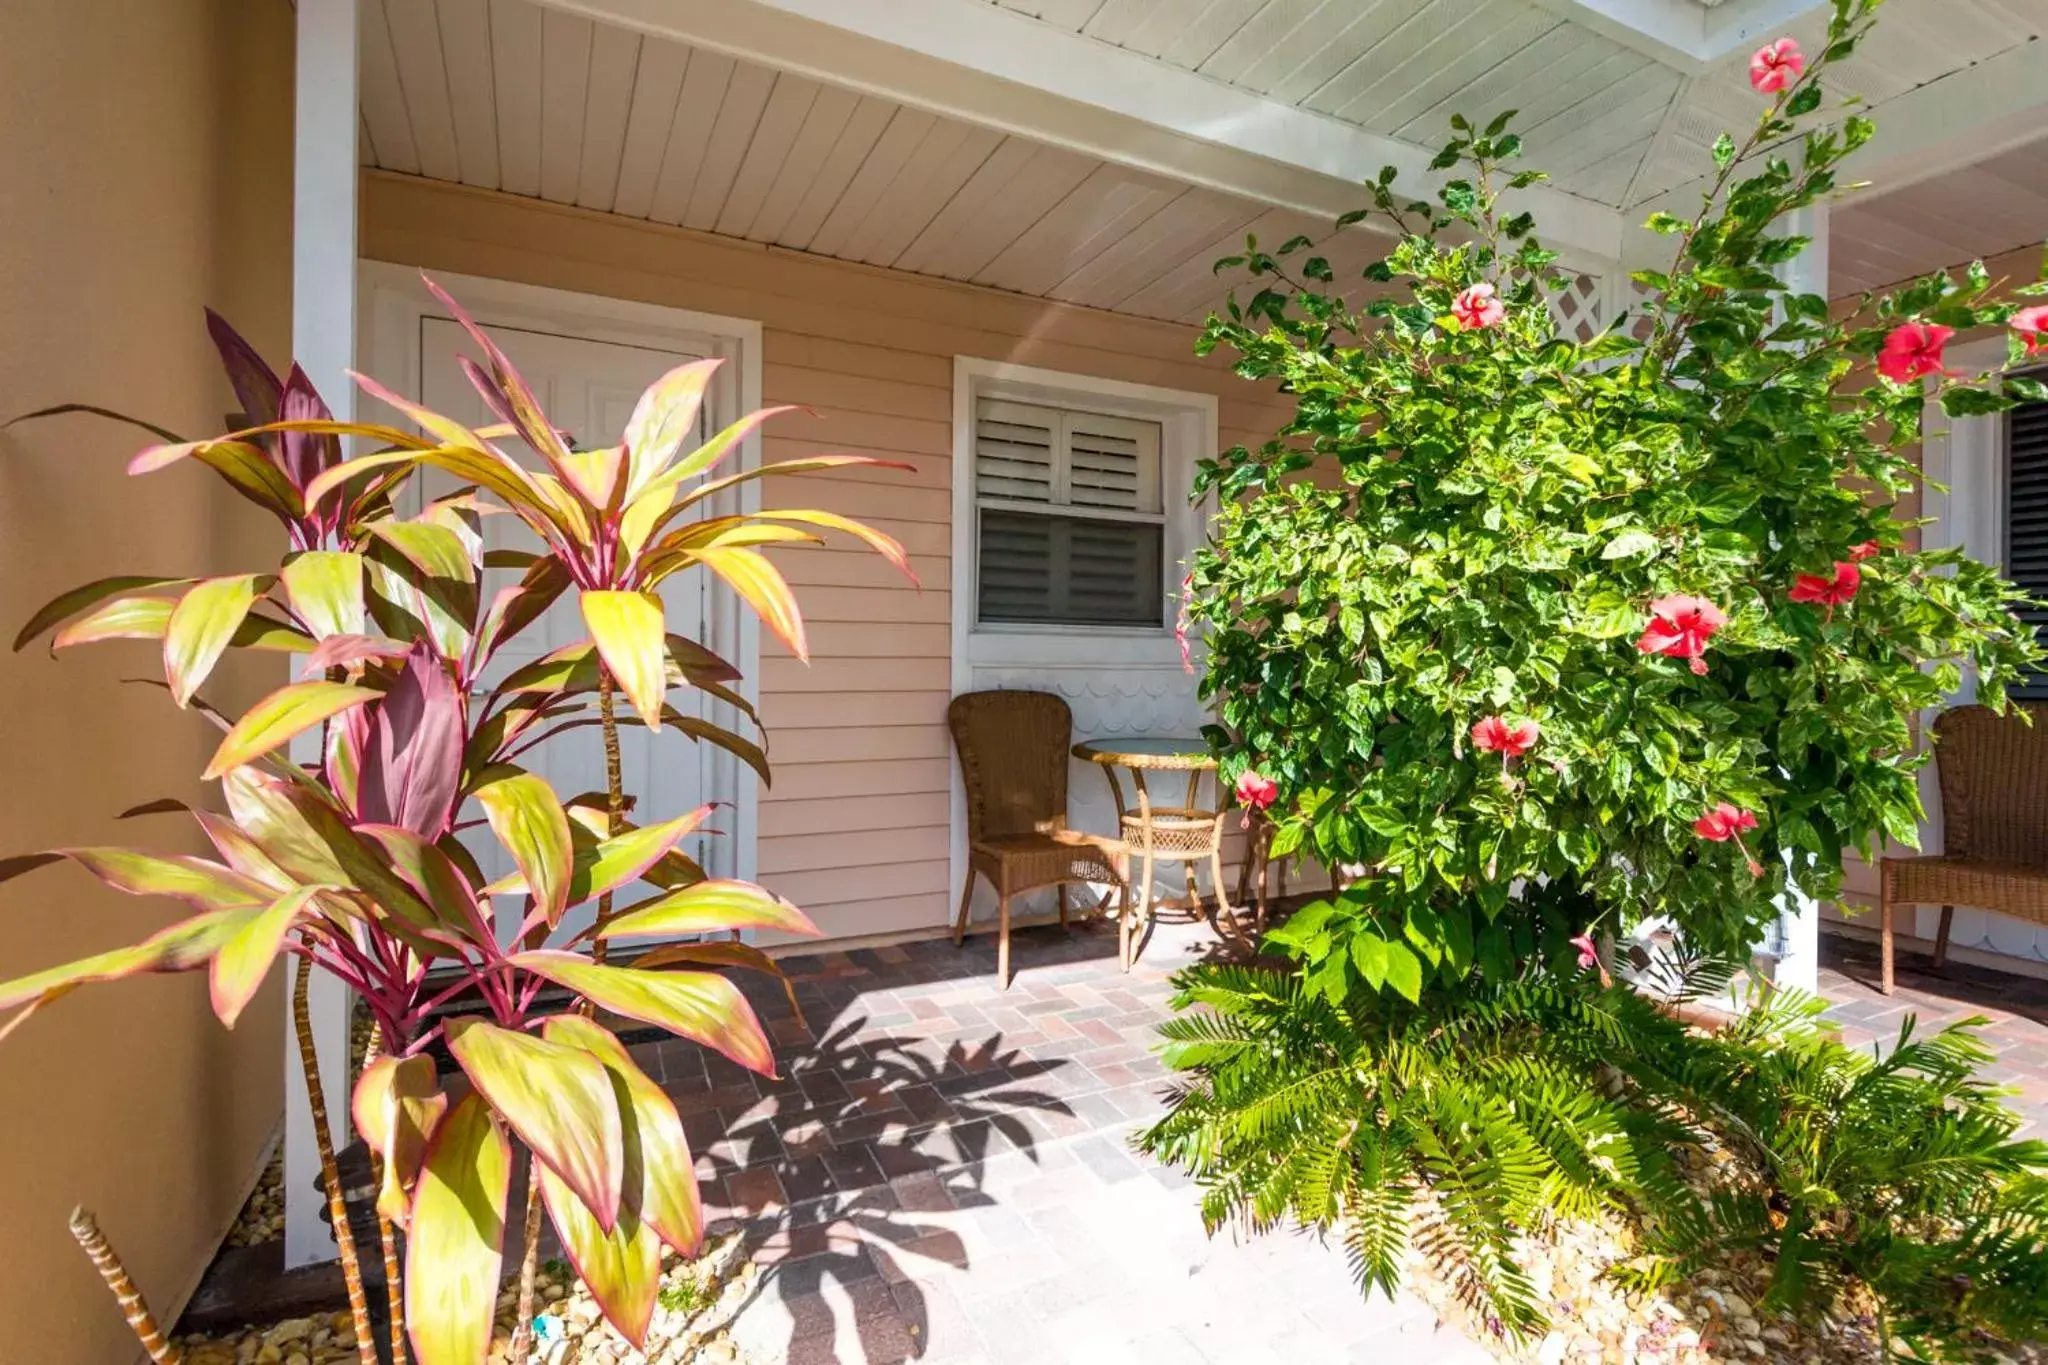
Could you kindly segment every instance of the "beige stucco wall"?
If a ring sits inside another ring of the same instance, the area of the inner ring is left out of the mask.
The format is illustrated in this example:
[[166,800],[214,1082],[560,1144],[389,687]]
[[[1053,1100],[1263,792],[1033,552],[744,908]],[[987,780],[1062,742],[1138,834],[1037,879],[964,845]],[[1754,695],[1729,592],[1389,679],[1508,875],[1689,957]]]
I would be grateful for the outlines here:
[[1219,395],[1222,443],[1263,441],[1286,419],[1287,407],[1192,351],[1195,329],[1103,313],[425,180],[368,173],[363,184],[362,253],[371,259],[759,320],[763,327],[764,400],[809,406],[816,417],[789,416],[769,425],[763,456],[770,461],[835,450],[877,455],[914,464],[910,475],[870,471],[767,481],[768,505],[819,506],[870,521],[905,543],[924,589],[919,593],[875,554],[842,544],[777,553],[809,622],[813,659],[806,668],[764,635],[760,686],[776,780],[761,805],[759,863],[762,880],[805,907],[829,935],[856,936],[933,927],[947,922],[950,747],[943,716],[950,693],[950,550],[953,357],[962,355]]
[[[184,431],[214,430],[232,403],[207,347],[201,306],[211,303],[231,315],[273,359],[288,347],[292,12],[287,0],[11,0],[0,15],[0,418],[67,400],[117,407]],[[32,1019],[0,1047],[0,1360],[47,1365],[108,1365],[137,1355],[117,1310],[64,1228],[75,1202],[94,1208],[154,1304],[169,1309],[187,1296],[238,1205],[281,1107],[282,1005],[275,980],[231,1035],[210,1016],[203,976],[182,976],[87,988]],[[183,839],[175,820],[114,821],[119,809],[159,796],[193,797],[212,741],[202,718],[176,712],[161,691],[119,682],[161,667],[147,647],[107,646],[52,660],[42,650],[0,655],[0,855],[58,844]],[[112,572],[189,573],[274,562],[275,535],[196,470],[130,480],[120,466],[145,437],[75,416],[0,432],[0,624],[9,638],[32,609],[57,591]],[[0,978],[136,940],[169,921],[172,907],[104,892],[76,869],[61,867],[0,887]],[[223,680],[223,697],[252,694],[248,672]]]

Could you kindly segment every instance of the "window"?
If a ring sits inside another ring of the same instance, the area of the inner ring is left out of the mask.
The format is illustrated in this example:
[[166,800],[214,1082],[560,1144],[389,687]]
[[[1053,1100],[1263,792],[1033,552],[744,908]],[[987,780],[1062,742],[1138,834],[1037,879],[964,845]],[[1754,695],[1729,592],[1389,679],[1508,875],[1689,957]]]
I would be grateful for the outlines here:
[[1158,422],[983,396],[975,398],[972,473],[976,525],[977,619],[980,623],[1152,627],[1165,625],[1165,512],[1162,497],[1162,426]]
[[[2048,598],[2048,403],[2029,403],[2010,410],[2006,418],[2005,575],[2036,598]],[[2048,699],[2048,675],[2035,674],[2016,690],[2018,696]],[[2039,632],[2048,627],[2048,609],[2021,610],[2019,617]]]

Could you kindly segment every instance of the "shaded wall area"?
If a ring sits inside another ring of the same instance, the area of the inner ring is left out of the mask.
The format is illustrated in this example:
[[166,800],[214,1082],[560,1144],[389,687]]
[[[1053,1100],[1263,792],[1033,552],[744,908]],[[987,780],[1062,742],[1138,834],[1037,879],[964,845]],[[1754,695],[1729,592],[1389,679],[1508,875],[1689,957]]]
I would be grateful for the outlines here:
[[[0,19],[0,419],[63,401],[90,402],[137,414],[185,434],[215,431],[233,403],[205,341],[202,306],[221,308],[277,363],[289,344],[293,12],[288,0],[12,0]],[[91,987],[50,1007],[0,1045],[0,1319],[9,1325],[0,1357],[49,1365],[106,1365],[139,1355],[116,1307],[65,1230],[74,1203],[92,1207],[160,1312],[188,1296],[244,1195],[281,1110],[283,1000],[274,979],[230,1034],[209,1013],[203,974]],[[194,468],[130,480],[121,467],[146,436],[88,417],[62,417],[0,432],[0,624],[9,638],[36,606],[60,590],[112,573],[200,574],[275,563],[276,526]],[[216,738],[200,715],[175,711],[163,691],[120,681],[162,671],[155,649],[140,645],[99,646],[52,660],[41,648],[0,656],[0,855],[62,844],[183,842],[188,826],[166,817],[117,823],[118,810],[158,797],[202,798],[197,778]],[[54,867],[0,888],[0,979],[140,939],[174,918],[173,906],[106,893],[79,870]],[[221,704],[240,705],[283,676],[273,663],[231,670],[207,689]]]

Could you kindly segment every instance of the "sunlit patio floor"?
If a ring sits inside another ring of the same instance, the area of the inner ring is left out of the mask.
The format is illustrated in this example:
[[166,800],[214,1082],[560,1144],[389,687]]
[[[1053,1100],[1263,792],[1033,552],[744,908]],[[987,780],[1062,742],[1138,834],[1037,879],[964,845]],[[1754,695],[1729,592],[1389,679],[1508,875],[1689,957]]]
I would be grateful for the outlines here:
[[648,1046],[691,1131],[711,1217],[744,1220],[764,1273],[733,1334],[756,1360],[791,1362],[1051,1362],[1266,1365],[1356,1361],[1455,1364],[1488,1358],[1414,1299],[1364,1301],[1351,1283],[1341,1250],[1297,1234],[1248,1239],[1204,1235],[1197,1191],[1177,1174],[1131,1151],[1129,1135],[1160,1114],[1168,1076],[1152,1053],[1155,1025],[1167,1015],[1167,975],[1214,943],[1207,926],[1162,925],[1133,973],[1118,971],[1114,929],[1031,930],[1015,938],[1016,982],[1007,993],[996,986],[992,937],[830,953],[787,960],[808,1032],[774,991],[749,989],[777,1041],[784,1078],[769,1083],[683,1043]]
[[[1007,993],[996,985],[992,937],[826,953],[786,960],[804,1023],[770,982],[748,986],[783,1058],[783,1078],[766,1082],[691,1045],[664,1042],[639,1049],[679,1100],[698,1155],[710,1216],[744,1223],[762,1275],[733,1335],[757,1360],[791,1362],[1115,1362],[1170,1363],[1477,1362],[1489,1357],[1414,1298],[1362,1300],[1339,1249],[1303,1235],[1205,1236],[1195,1190],[1179,1175],[1131,1151],[1130,1136],[1160,1114],[1169,1079],[1153,1052],[1156,1024],[1168,1015],[1168,974],[1215,946],[1208,927],[1162,924],[1134,972],[1117,970],[1114,931],[1101,926],[1021,931],[1013,947],[1019,975]],[[2048,984],[1955,965],[1939,976],[1902,954],[1899,995],[1877,995],[1875,952],[1863,944],[1828,938],[1821,986],[1846,1041],[1860,1045],[1891,1039],[1908,1011],[1930,1024],[1980,1014],[1989,1017],[1995,1079],[2014,1085],[2034,1131],[2048,1131]]]

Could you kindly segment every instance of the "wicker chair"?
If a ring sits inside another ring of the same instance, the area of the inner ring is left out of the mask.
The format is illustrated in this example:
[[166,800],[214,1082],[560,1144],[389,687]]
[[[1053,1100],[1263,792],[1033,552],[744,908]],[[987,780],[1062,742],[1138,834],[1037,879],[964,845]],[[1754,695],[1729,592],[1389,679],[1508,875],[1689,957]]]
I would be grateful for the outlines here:
[[969,868],[954,928],[956,946],[966,933],[975,873],[987,879],[999,900],[998,972],[1006,990],[1010,983],[1011,898],[1039,887],[1057,886],[1060,925],[1068,925],[1068,886],[1075,883],[1113,884],[1128,896],[1129,850],[1117,839],[1075,832],[1067,827],[1068,768],[1072,721],[1068,705],[1052,694],[1019,690],[996,690],[959,695],[948,707],[948,722],[960,763],[967,804]]
[[1945,965],[1955,905],[1962,904],[2048,926],[2048,703],[2023,703],[2034,724],[1972,704],[1943,713],[1934,723],[1935,749],[1944,824],[1945,852],[1939,856],[1883,858],[1880,869],[1882,993],[1894,991],[1894,907],[1937,904],[1943,907],[1933,961],[1937,968]]

